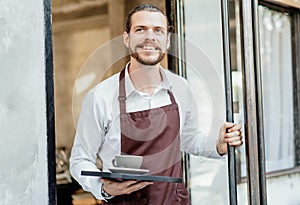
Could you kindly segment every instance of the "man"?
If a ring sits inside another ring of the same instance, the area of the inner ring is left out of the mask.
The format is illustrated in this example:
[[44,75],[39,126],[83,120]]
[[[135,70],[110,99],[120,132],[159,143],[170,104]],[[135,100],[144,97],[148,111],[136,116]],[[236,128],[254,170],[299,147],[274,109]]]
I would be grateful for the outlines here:
[[[161,10],[152,5],[140,5],[130,12],[127,19],[126,30],[123,35],[125,46],[130,50],[130,63],[119,73],[100,83],[87,94],[83,102],[81,115],[79,119],[70,161],[72,175],[82,186],[86,190],[92,192],[96,198],[104,200],[106,204],[144,204],[163,205],[190,204],[188,193],[184,184],[172,183],[139,181],[131,180],[121,182],[102,178],[86,177],[80,176],[80,171],[97,169],[95,164],[98,156],[102,159],[103,165],[102,171],[107,171],[112,166],[112,160],[116,155],[123,154],[139,155],[144,156],[143,167],[149,169],[151,174],[175,177],[182,177],[180,154],[180,150],[197,155],[201,155],[207,152],[205,145],[206,138],[199,130],[197,126],[198,115],[196,109],[196,104],[186,81],[182,78],[162,68],[160,63],[170,44],[167,18]],[[217,158],[227,153],[227,143],[234,146],[242,145],[241,126],[226,122],[221,128],[216,146],[209,150],[209,157]]]

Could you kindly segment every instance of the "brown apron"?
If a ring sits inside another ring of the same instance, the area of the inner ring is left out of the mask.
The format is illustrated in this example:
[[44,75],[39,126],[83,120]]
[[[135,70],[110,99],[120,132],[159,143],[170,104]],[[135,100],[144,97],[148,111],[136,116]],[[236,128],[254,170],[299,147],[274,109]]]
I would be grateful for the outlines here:
[[[152,109],[134,112],[130,113],[126,113],[126,104],[125,77],[125,69],[120,73],[119,84],[120,123],[121,129],[121,150],[122,154],[127,154],[144,156],[143,164],[143,168],[150,170],[150,174],[155,175],[176,177],[177,178],[182,178],[182,173],[180,147],[180,124],[178,106],[171,91],[167,90],[172,104]],[[156,182],[152,185],[150,185],[140,190],[127,195],[117,196],[104,203],[105,204],[124,205],[189,205],[191,204],[185,184],[161,182]]]

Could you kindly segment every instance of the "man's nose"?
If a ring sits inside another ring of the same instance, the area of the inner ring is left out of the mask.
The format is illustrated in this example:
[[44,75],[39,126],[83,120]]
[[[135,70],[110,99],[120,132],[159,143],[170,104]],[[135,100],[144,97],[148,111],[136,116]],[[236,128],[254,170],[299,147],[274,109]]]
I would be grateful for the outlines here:
[[155,40],[155,34],[153,30],[152,29],[148,29],[150,30],[147,30],[146,35],[146,39],[149,40]]

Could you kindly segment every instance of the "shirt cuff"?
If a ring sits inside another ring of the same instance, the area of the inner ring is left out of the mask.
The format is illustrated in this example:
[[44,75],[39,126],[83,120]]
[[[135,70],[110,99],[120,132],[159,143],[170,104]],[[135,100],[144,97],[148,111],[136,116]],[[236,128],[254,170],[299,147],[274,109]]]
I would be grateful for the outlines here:
[[212,152],[209,156],[209,158],[218,159],[226,159],[227,155],[227,154],[220,155],[218,151],[217,152],[217,147],[215,146],[213,150],[212,151]]
[[107,196],[103,194],[104,190],[101,188],[103,188],[103,184],[101,182],[100,193],[101,197],[102,195],[102,199],[104,199],[107,203],[107,200],[111,199],[115,196]]

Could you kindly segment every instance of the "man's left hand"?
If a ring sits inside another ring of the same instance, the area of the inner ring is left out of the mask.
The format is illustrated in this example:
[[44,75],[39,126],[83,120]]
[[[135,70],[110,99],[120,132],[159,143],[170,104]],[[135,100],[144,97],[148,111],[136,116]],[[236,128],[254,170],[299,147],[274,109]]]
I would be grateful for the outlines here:
[[241,146],[243,143],[242,138],[242,134],[241,130],[242,126],[240,124],[236,124],[228,122],[225,122],[221,128],[220,129],[218,141],[216,147],[217,145],[217,150],[220,155],[223,155],[227,153],[227,143],[232,146]]

